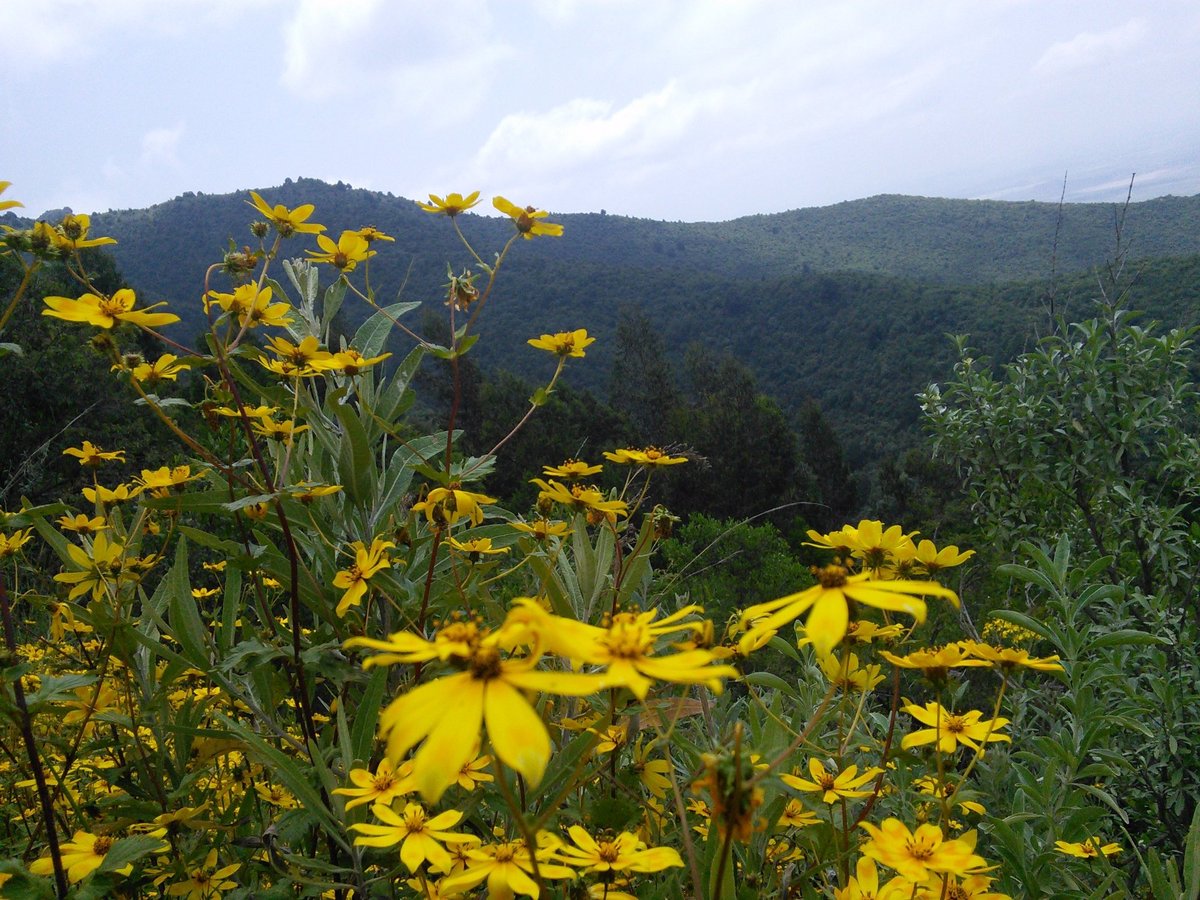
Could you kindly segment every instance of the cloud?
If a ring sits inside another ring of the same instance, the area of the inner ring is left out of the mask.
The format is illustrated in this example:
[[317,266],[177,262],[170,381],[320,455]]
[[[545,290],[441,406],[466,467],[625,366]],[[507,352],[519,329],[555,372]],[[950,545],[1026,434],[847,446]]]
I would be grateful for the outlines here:
[[0,5],[0,34],[5,36],[5,51],[0,57],[0,70],[21,77],[32,77],[39,71],[77,57],[90,58],[102,55],[107,47],[122,44],[131,32],[138,34],[138,40],[151,40],[160,35],[176,35],[202,24],[236,22],[249,8],[280,2],[276,0],[173,0],[169,4],[158,0],[4,0]]
[[185,127],[181,122],[172,128],[159,127],[148,131],[142,136],[140,163],[142,167],[166,166],[177,167],[181,164],[177,152]]
[[542,113],[513,113],[502,118],[479,150],[474,163],[482,172],[537,171],[550,173],[599,160],[622,160],[652,156],[668,147],[683,142],[698,119],[716,114],[728,105],[736,92],[729,90],[690,92],[673,80],[660,89],[615,108],[613,102],[586,98],[577,98]]
[[373,0],[344,0],[334,3],[318,0],[302,0],[284,27],[284,58],[280,81],[285,88],[308,101],[371,103],[382,117],[391,112],[421,114],[424,124],[458,121],[476,109],[492,83],[491,69],[513,54],[508,45],[490,33],[492,21],[486,0],[442,0],[436,3],[394,4]]
[[1100,64],[1138,44],[1147,32],[1143,19],[1135,18],[1118,27],[1102,32],[1084,32],[1067,41],[1056,43],[1047,49],[1032,68],[1036,74],[1052,74]]

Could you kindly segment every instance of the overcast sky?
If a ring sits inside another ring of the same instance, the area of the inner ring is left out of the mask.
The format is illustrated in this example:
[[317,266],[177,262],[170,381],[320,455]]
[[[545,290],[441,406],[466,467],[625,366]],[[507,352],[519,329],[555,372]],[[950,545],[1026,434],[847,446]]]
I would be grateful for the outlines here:
[[1130,174],[1137,172],[1135,199],[1200,192],[1200,8],[1196,0],[1078,0],[822,0],[122,0],[0,0],[0,177],[31,214],[67,205],[79,212],[147,206],[189,191],[220,193],[276,185],[303,175],[411,197],[477,189],[558,212],[607,211],[656,219],[717,220],[890,193],[976,198],[1057,200],[1066,174],[1068,201],[1123,199]]

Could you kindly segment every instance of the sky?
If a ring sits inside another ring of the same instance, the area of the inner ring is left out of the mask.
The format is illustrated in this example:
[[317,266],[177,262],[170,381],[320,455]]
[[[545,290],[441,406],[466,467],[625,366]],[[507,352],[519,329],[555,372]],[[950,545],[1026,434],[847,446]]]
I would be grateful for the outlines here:
[[0,4],[0,178],[31,215],[68,205],[78,213],[150,206],[188,191],[223,193],[275,186],[290,178],[313,177],[412,198],[476,189],[556,212],[600,211],[664,220],[715,221],[893,193],[949,197],[1056,201],[1083,202],[1123,200],[1135,172],[1134,200],[1200,192],[1200,5],[1192,0],[511,0],[3,0]]

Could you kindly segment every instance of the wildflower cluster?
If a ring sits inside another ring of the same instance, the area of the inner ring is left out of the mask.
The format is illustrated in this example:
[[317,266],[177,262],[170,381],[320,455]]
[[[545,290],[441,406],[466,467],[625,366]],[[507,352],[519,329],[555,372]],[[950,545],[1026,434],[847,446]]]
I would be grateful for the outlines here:
[[[470,257],[435,303],[450,319],[448,346],[431,344],[403,323],[410,305],[379,306],[368,270],[392,238],[370,225],[329,238],[310,203],[290,208],[251,193],[253,247],[217,259],[197,292],[208,352],[198,352],[160,332],[180,319],[124,289],[107,296],[92,289],[77,250],[101,244],[84,216],[6,234],[5,251],[26,266],[70,258],[79,295],[44,297],[43,314],[102,334],[114,377],[180,441],[175,456],[146,462],[91,440],[64,449],[91,482],[77,497],[0,515],[0,599],[7,627],[16,608],[29,625],[10,647],[0,794],[10,825],[4,874],[31,891],[45,878],[63,895],[76,883],[95,896],[634,896],[731,895],[729,885],[753,879],[766,897],[801,890],[834,897],[1001,897],[977,776],[1013,738],[1014,715],[1001,715],[1007,688],[1021,672],[1060,673],[1059,658],[1034,656],[1034,638],[990,624],[981,637],[923,646],[915,638],[933,603],[956,609],[960,597],[938,579],[973,555],[871,519],[808,539],[826,558],[792,594],[741,609],[724,633],[682,589],[665,592],[653,577],[653,551],[677,518],[650,500],[657,484],[696,457],[687,447],[619,446],[589,459],[545,460],[530,508],[512,512],[484,486],[495,457],[597,340],[583,328],[529,338],[549,374],[505,439],[482,457],[463,453],[453,411],[443,430],[421,435],[409,417],[413,376],[424,357],[457,361],[474,346],[479,320],[513,246],[563,233],[544,210],[493,199],[514,229],[488,265],[466,237],[461,220],[480,201],[477,193],[434,195],[420,208],[448,220]],[[990,710],[973,708],[958,674],[970,670],[996,689]],[[332,325],[343,298],[359,303],[365,322],[347,341]],[[1104,859],[1113,847],[1088,837],[1059,851]],[[759,667],[776,650],[795,663],[786,680]],[[450,365],[454,411],[462,394],[457,365]],[[153,361],[141,357],[148,338],[166,347]],[[301,258],[284,260],[283,248],[310,241]],[[319,274],[332,282],[315,302]]]

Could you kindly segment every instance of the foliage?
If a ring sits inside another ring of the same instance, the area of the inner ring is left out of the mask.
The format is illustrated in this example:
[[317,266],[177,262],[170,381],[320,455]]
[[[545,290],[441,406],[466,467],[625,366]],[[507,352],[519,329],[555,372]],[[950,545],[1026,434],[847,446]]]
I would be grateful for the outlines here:
[[[517,249],[561,233],[544,211],[493,198],[505,228],[498,251],[482,255],[458,221],[479,195],[435,197],[425,211],[447,218],[455,258],[441,292],[444,327],[411,328],[413,302],[381,303],[376,275],[394,237],[370,226],[325,238],[311,203],[252,195],[254,245],[213,260],[198,279],[203,347],[195,352],[169,335],[178,316],[95,284],[80,253],[89,237],[85,216],[8,231],[1,253],[23,273],[9,307],[21,302],[35,268],[60,260],[85,294],[45,297],[46,314],[96,334],[111,371],[172,436],[171,462],[114,486],[110,476],[124,452],[88,441],[62,449],[91,480],[79,495],[0,513],[0,605],[4,634],[1,878],[6,896],[365,897],[401,896],[712,897],[1009,896],[1014,891],[1110,890],[1118,877],[1088,860],[1043,866],[1045,854],[1105,857],[1119,846],[1088,831],[1101,812],[1144,817],[1141,804],[1172,795],[1119,782],[1129,774],[1097,741],[1146,740],[1144,691],[1114,696],[1112,648],[1163,647],[1164,614],[1129,593],[1140,628],[1088,629],[1064,604],[1090,605],[1127,596],[1112,585],[1091,586],[1107,557],[1075,576],[1064,544],[1032,580],[1050,591],[1046,624],[923,647],[928,621],[961,604],[946,575],[973,555],[875,520],[805,534],[817,561],[806,578],[772,527],[734,525],[729,574],[697,575],[731,528],[699,517],[667,541],[678,520],[656,497],[702,499],[739,518],[792,499],[800,463],[788,419],[733,357],[692,350],[677,410],[694,427],[692,447],[619,445],[589,459],[544,459],[527,516],[505,509],[485,486],[508,451],[522,450],[509,472],[528,474],[537,447],[578,440],[577,425],[608,413],[561,386],[597,339],[576,324],[522,327],[542,375],[532,390],[506,376],[488,392],[469,366],[484,318],[505,307],[495,287]],[[1049,739],[1076,753],[1055,825],[1007,804],[1004,745],[1026,754]],[[1061,682],[1081,717],[1067,736],[1011,684],[1017,672]],[[842,492],[847,486],[831,430],[813,415],[805,425],[822,479]],[[1039,840],[1061,833],[1066,847],[1036,843],[997,870],[988,862],[1015,846],[1003,829],[1026,821]],[[1150,858],[1150,880],[1193,879],[1190,855],[1179,868],[1168,852]],[[417,404],[418,370],[426,356],[441,361],[430,369],[430,402]],[[1033,656],[1028,633],[1055,642],[1064,658]],[[312,240],[308,261],[287,258],[285,248]],[[656,579],[654,560],[660,546],[670,568]],[[1084,782],[1108,776],[1128,794]],[[130,354],[145,340],[164,353]]]
[[[1125,827],[1141,857],[1153,852],[1178,859],[1200,789],[1195,777],[1200,747],[1191,724],[1200,716],[1200,671],[1195,650],[1200,614],[1195,595],[1200,566],[1198,489],[1197,362],[1189,328],[1163,332],[1133,323],[1131,315],[1109,303],[1096,318],[1059,327],[1035,349],[995,373],[958,339],[960,358],[953,382],[931,388],[921,397],[939,454],[958,466],[985,539],[1005,553],[1020,545],[1038,566],[1001,569],[1032,586],[1027,610],[1047,625],[1040,627],[1016,618],[1051,641],[1071,664],[1070,689],[1063,697],[1030,695],[1028,710],[1050,728],[1042,748],[1027,758],[1037,767],[1017,768],[1031,810],[1051,810],[1042,827],[1051,827],[1062,796],[1049,803],[1044,768],[1048,759],[1064,766],[1068,781],[1076,769],[1104,781],[1103,799]],[[1062,536],[1053,559],[1033,546],[1047,533]],[[1013,833],[1012,849],[1030,836]],[[1077,562],[1069,567],[1069,548],[1075,550]]]

